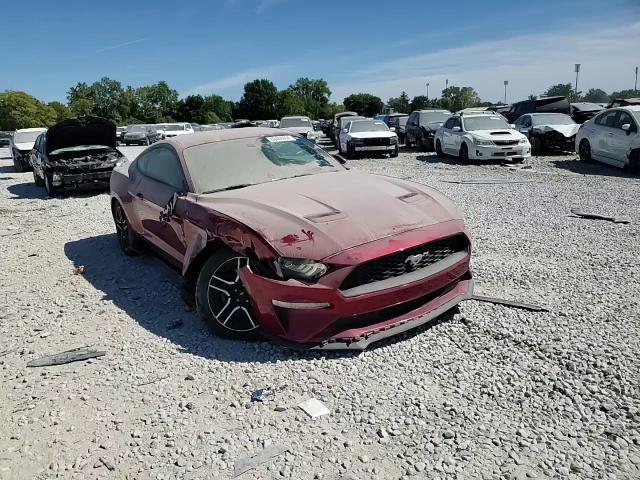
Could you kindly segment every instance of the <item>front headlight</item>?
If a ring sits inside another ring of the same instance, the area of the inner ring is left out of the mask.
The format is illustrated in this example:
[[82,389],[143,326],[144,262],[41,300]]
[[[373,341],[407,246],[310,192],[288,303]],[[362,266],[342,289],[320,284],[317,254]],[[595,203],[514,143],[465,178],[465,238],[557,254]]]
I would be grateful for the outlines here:
[[519,140],[519,144],[522,145],[529,143],[527,142],[529,141],[525,138],[523,138]]
[[294,278],[302,280],[314,280],[320,277],[326,273],[328,268],[325,264],[311,260],[294,258],[279,257],[274,262],[275,269],[278,276],[284,279]]
[[390,143],[393,144],[397,143],[398,141],[398,137],[396,136],[394,137],[390,137]]
[[477,145],[483,145],[487,146],[494,145],[493,141],[476,138],[473,138],[474,143]]

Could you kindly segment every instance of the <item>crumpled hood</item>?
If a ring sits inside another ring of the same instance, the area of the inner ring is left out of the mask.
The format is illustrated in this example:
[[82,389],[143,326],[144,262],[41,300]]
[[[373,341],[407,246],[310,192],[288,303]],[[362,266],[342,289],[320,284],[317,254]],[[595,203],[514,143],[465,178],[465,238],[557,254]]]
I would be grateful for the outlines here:
[[298,134],[307,134],[314,131],[312,127],[290,127],[288,128],[284,128],[283,130]]
[[469,132],[472,136],[485,140],[519,140],[527,137],[519,132],[513,129],[501,129],[499,130],[476,130]]
[[352,138],[358,138],[362,139],[367,138],[386,138],[397,137],[396,133],[389,131],[374,131],[370,132],[356,132],[348,134]]
[[267,183],[236,190],[199,195],[195,201],[199,204],[233,218],[257,232],[281,255],[286,256],[319,260],[349,248],[403,232],[455,219],[461,219],[461,215],[453,203],[442,194],[426,186],[394,178],[368,174],[352,170],[319,174]]
[[48,129],[46,146],[47,150],[47,154],[60,149],[85,145],[98,145],[116,148],[116,125],[112,122],[104,118],[88,116],[78,118],[62,120]]
[[566,137],[570,138],[576,135],[580,127],[580,124],[571,124],[567,125],[565,124],[563,125],[539,125],[534,127],[534,130],[543,133],[547,133],[553,131],[559,132]]
[[29,151],[33,149],[35,142],[23,142],[19,143],[15,143],[13,144],[15,148],[21,151]]
[[424,125],[424,128],[429,131],[434,131],[434,132],[444,124],[444,122],[428,122],[428,123]]

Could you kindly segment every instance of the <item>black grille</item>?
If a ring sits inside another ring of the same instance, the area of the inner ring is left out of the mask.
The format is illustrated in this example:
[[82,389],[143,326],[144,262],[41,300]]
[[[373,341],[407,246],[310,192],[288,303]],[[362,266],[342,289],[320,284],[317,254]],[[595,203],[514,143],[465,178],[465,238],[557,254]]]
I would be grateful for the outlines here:
[[517,143],[520,141],[516,140],[493,140],[494,143],[499,146],[506,146],[519,144]]
[[391,143],[389,138],[366,138],[364,139],[363,140],[363,145],[366,146],[387,146]]
[[425,244],[388,255],[357,266],[341,284],[340,289],[346,290],[390,278],[397,277],[428,266],[446,258],[454,253],[466,250],[469,244],[465,236],[458,235],[444,239]]

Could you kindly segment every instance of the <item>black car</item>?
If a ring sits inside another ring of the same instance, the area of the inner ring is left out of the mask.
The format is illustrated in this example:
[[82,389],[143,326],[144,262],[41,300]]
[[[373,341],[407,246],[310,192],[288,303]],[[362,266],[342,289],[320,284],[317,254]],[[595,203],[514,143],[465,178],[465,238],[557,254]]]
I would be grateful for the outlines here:
[[127,127],[125,126],[118,126],[116,130],[116,138],[119,143],[125,142],[124,141],[124,135],[126,131]]
[[565,96],[555,96],[553,97],[544,97],[533,100],[528,100],[517,102],[511,105],[509,111],[502,113],[510,124],[512,123],[523,115],[530,113],[556,113],[571,114],[570,105]]
[[396,115],[390,118],[387,124],[390,129],[393,128],[398,136],[399,143],[404,143],[405,139],[406,131],[406,126],[409,116],[407,113],[402,115]]
[[67,191],[88,188],[108,188],[112,169],[127,158],[116,148],[116,126],[109,120],[98,117],[82,117],[75,119],[68,119],[59,122],[38,136],[30,156],[30,162],[33,169],[34,183],[39,186],[43,185],[50,197]]
[[428,109],[411,112],[405,127],[405,144],[408,148],[415,144],[418,150],[425,151],[434,149],[434,136],[436,131],[447,119],[451,117],[452,113],[447,110],[439,109]]
[[146,125],[131,125],[133,126],[128,126],[124,134],[123,142],[128,146],[133,144],[136,145],[150,145],[160,140],[161,136],[155,127]]

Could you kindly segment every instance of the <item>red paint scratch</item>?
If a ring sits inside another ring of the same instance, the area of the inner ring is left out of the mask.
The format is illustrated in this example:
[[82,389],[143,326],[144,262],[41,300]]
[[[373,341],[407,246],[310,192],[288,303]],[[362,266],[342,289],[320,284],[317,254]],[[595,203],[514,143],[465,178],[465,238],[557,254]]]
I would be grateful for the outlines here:
[[314,232],[310,230],[306,230],[302,229],[302,233],[306,236],[309,241],[313,241],[314,233]]
[[280,239],[281,243],[288,244],[286,245],[290,246],[300,241],[300,238],[295,234],[289,234]]

